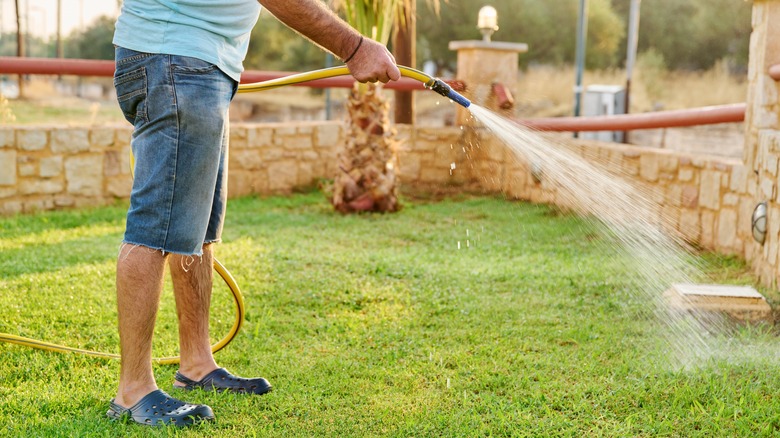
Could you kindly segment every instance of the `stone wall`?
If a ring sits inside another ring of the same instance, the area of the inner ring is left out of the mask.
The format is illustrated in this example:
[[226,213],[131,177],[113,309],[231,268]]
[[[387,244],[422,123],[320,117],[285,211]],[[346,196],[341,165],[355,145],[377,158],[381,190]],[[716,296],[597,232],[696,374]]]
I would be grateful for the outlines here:
[[116,127],[82,128],[69,128],[46,126],[26,127],[0,127],[0,213],[4,215],[62,208],[102,205],[116,198],[129,197],[130,180],[130,129]]
[[[755,246],[751,232],[751,218],[755,202],[751,188],[748,168],[742,164],[742,160],[716,156],[696,155],[655,148],[591,141],[550,138],[550,147],[566,147],[573,155],[593,163],[595,167],[622,179],[645,194],[649,194],[648,204],[642,207],[651,210],[664,225],[692,244],[721,253],[747,257]],[[477,148],[474,153],[483,188],[493,192],[501,192],[512,198],[567,207],[556,186],[533,174],[523,160],[515,157],[513,152],[497,140],[478,131]]]
[[[130,169],[130,145],[131,127],[122,125],[95,128],[42,126],[0,127],[0,215],[6,215],[64,208],[103,205],[129,197],[132,179]],[[312,122],[308,123],[250,124],[234,124],[231,128],[229,171],[229,191],[231,196],[283,194],[298,188],[315,185],[321,179],[332,179],[337,171],[337,145],[343,141],[344,129],[339,122]],[[459,144],[462,131],[457,128],[413,128],[403,125],[398,131],[402,142],[399,149],[402,182],[429,184],[465,183],[458,173],[453,173],[452,163],[461,161],[465,149]]]
[[747,102],[744,164],[749,168],[749,179],[748,184],[755,196],[755,203],[766,201],[769,209],[767,216],[768,224],[766,239],[764,245],[754,245],[746,257],[752,264],[761,282],[768,286],[777,287],[780,270],[779,252],[780,248],[780,193],[778,193],[778,163],[780,159],[780,85],[769,76],[768,71],[771,66],[780,64],[780,0],[754,0],[753,5],[752,27],[748,76],[749,84]]
[[[657,203],[673,228],[690,241],[706,248],[751,258],[755,246],[750,235],[750,219],[755,203],[749,169],[736,159],[683,154],[667,150],[589,141],[571,141],[568,147],[584,158],[605,164],[611,172],[652,188]],[[60,127],[0,127],[0,213],[5,214],[106,204],[129,196],[131,183],[129,142],[131,131],[129,126],[94,128]],[[406,125],[399,127],[399,176],[402,184],[420,187],[451,187],[505,194],[511,197],[539,203],[560,204],[555,187],[536,180],[505,146],[483,131],[456,127],[416,128]],[[337,171],[337,149],[345,132],[340,122],[312,122],[253,125],[235,123],[231,129],[229,192],[233,196],[283,194],[300,187],[312,186],[320,179],[333,177]],[[780,143],[764,134],[766,150],[778,150]],[[776,198],[776,188],[766,178],[761,189]],[[777,157],[772,167],[763,173],[777,173]]]

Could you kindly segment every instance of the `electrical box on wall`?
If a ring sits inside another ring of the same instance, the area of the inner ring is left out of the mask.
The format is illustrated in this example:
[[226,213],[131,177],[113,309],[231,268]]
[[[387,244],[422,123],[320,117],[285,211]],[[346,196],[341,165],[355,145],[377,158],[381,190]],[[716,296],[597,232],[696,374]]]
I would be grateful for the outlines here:
[[[591,85],[586,87],[583,102],[583,116],[599,116],[625,114],[625,100],[626,92],[624,87],[613,85]],[[603,141],[623,143],[624,139],[624,132],[620,131],[591,131],[580,133],[580,138]]]

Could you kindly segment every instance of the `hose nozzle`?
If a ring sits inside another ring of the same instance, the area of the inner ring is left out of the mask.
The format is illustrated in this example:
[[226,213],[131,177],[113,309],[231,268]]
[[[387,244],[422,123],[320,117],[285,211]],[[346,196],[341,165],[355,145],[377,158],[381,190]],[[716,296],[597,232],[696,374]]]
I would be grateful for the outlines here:
[[469,100],[454,90],[447,84],[439,79],[435,78],[425,84],[425,87],[434,91],[443,96],[448,98],[464,107],[464,108],[468,108],[471,104]]

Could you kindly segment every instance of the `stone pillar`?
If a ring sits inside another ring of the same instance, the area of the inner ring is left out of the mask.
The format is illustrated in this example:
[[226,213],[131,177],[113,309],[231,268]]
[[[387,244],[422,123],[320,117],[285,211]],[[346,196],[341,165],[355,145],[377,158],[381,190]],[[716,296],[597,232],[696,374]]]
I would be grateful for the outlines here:
[[[469,41],[453,41],[449,43],[450,50],[457,51],[457,79],[463,81],[467,88],[462,94],[475,103],[497,111],[491,95],[493,84],[500,84],[516,96],[516,90],[518,75],[519,54],[527,52],[528,48],[527,44],[517,43],[471,40]],[[460,125],[468,125],[472,123],[467,110],[462,108],[458,108],[456,123]]]
[[778,162],[780,158],[780,83],[771,78],[768,71],[771,67],[780,63],[780,0],[755,0],[753,4],[752,25],[753,29],[750,41],[750,56],[748,74],[748,85],[747,107],[745,121],[745,148],[744,156],[745,166],[749,169],[754,189],[755,204],[766,200],[768,206],[766,239],[763,245],[752,245],[752,250],[746,250],[747,259],[752,260],[754,269],[762,284],[776,287],[780,276],[779,250],[780,246],[780,193],[778,193]]

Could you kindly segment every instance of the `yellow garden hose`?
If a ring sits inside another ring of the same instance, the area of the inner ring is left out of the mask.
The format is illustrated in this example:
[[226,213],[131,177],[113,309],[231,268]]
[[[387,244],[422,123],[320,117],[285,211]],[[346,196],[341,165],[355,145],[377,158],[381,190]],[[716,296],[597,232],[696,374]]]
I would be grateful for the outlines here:
[[[238,89],[239,93],[267,90],[300,83],[339,76],[349,75],[351,71],[345,66],[338,66],[302,73],[296,74],[266,81],[254,83],[241,84]],[[464,107],[468,108],[471,102],[467,99],[455,91],[448,85],[439,79],[430,76],[423,72],[412,68],[398,65],[402,76],[416,80],[423,83],[425,87],[434,91],[441,95],[449,98]]]
[[[238,93],[261,91],[310,81],[351,74],[346,66],[340,66],[307,72],[261,82],[239,85]],[[243,323],[245,311],[243,298],[238,285],[228,270],[215,258],[214,263],[214,269],[222,277],[232,294],[236,308],[236,317],[233,325],[226,336],[211,347],[214,354],[226,346],[235,338]],[[4,333],[0,333],[0,342],[10,343],[53,352],[70,352],[105,358],[118,359],[120,355],[64,346],[24,337]],[[464,107],[468,107],[471,103],[441,80],[409,67],[398,66],[402,76],[417,80],[423,83],[425,87],[453,100]],[[180,357],[173,357],[153,358],[154,362],[160,364],[178,364]],[[131,170],[135,164],[131,155]]]
[[[221,340],[212,346],[212,352],[216,352],[220,350],[230,343],[237,334],[243,322],[245,310],[243,299],[238,286],[231,274],[227,270],[216,258],[214,261],[214,268],[223,279],[231,291],[236,307],[236,317],[233,325],[229,333]],[[42,341],[24,337],[2,333],[0,333],[0,342],[10,343],[48,351],[65,353],[66,352],[78,353],[96,357],[116,359],[121,357],[117,354],[94,351],[64,346]],[[160,364],[174,364],[179,362],[179,356],[173,357],[154,358],[153,361]]]

